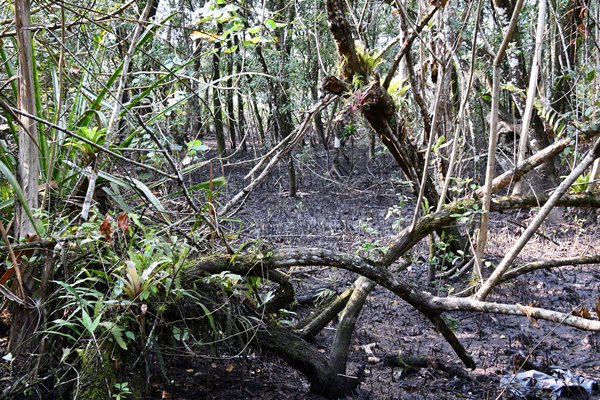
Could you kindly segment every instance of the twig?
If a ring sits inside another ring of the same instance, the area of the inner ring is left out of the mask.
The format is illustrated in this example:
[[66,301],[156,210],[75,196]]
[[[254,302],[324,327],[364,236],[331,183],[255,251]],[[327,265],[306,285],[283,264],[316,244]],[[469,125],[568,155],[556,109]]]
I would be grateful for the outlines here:
[[[551,242],[556,245],[560,245],[558,242],[544,234],[536,231],[535,234]],[[509,219],[505,220],[509,223],[513,224],[522,228],[526,229],[527,227],[526,225],[516,221]]]
[[440,8],[440,6],[436,4],[425,16],[408,36],[404,41],[402,46],[395,58],[382,86],[386,89],[388,88],[400,64],[402,58],[410,49],[412,44],[431,19]]
[[337,96],[331,95],[327,95],[322,98],[310,108],[302,123],[287,137],[283,140],[268,153],[261,160],[246,177],[247,178],[257,171],[264,163],[268,158],[272,156],[271,160],[268,163],[263,169],[260,174],[241,190],[226,204],[217,213],[221,216],[226,214],[239,202],[244,200],[256,186],[262,182],[268,175],[277,162],[290,152],[303,136],[306,131],[310,126],[310,122],[315,114],[331,103]]
[[155,132],[146,125],[140,116],[136,113],[136,117],[139,123],[143,130],[147,132],[156,145],[162,150],[164,156],[171,167],[175,173],[175,175],[177,182],[182,189],[184,195],[189,205],[197,214],[200,210],[193,200],[184,181],[182,174],[180,170],[177,166],[173,159],[163,144],[156,136]]
[[[25,304],[27,299],[22,276],[18,261],[15,254],[13,249],[10,244],[6,230],[3,223],[0,218],[0,232],[4,241],[5,241],[13,265],[13,269],[15,272],[20,290],[23,297],[19,302],[21,304]],[[1,283],[0,286],[5,287]]]
[[5,103],[0,98],[0,107],[4,109],[7,107],[15,113],[35,120],[45,124],[50,127],[65,133],[70,136],[92,146],[102,152],[119,160],[154,172],[160,175],[173,180],[177,180],[177,177],[149,165],[138,162],[114,152],[90,140],[49,121],[11,107]]
[[519,276],[541,269],[551,269],[557,267],[576,265],[600,264],[600,255],[593,255],[591,256],[572,257],[543,261],[531,262],[511,269],[506,272],[502,278],[501,282],[505,282],[514,279]]

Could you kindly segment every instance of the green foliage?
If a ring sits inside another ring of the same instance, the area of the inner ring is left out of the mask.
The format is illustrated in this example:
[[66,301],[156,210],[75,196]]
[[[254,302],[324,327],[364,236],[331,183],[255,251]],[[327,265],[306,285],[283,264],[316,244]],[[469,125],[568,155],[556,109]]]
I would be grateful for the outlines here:
[[534,107],[540,117],[549,127],[553,133],[557,136],[561,136],[566,133],[565,129],[567,128],[567,115],[562,115],[560,114],[552,108],[544,105],[536,98],[534,101]]
[[99,129],[98,127],[90,128],[84,125],[83,127],[79,127],[78,134],[81,138],[71,138],[65,141],[65,145],[74,147],[80,150],[84,155],[89,156],[93,155],[99,152],[99,148],[103,147],[106,142],[106,128]]
[[327,288],[321,288],[318,292],[316,298],[314,302],[317,307],[321,307],[324,306],[336,298],[336,293],[334,290]]
[[[276,21],[276,19],[270,17],[263,20],[261,24],[250,26],[248,20],[243,15],[242,7],[239,5],[220,0],[212,0],[204,3],[198,12],[200,16],[193,24],[200,27],[206,27],[206,29],[199,29],[193,32],[191,36],[192,40],[206,40],[210,42],[225,42],[233,37],[239,38],[243,46],[247,47],[251,47],[261,44],[272,43],[276,41],[276,37],[273,33],[278,29],[285,28],[288,24]],[[225,54],[233,53],[238,50],[238,45],[233,45],[224,50]],[[221,26],[223,30],[217,31],[213,30],[217,26]]]
[[479,185],[473,183],[473,179],[470,177],[463,177],[465,178],[457,176],[450,178],[453,183],[449,190],[455,194],[455,196],[460,196],[465,194],[471,191],[473,191],[479,188]]
[[379,56],[372,51],[371,52],[367,51],[363,43],[358,41],[355,44],[356,52],[360,66],[360,70],[364,72],[368,76],[380,65],[382,61]]
[[406,196],[400,194],[396,194],[399,199],[398,204],[389,207],[384,220],[392,219],[392,229],[397,232],[399,232],[404,228],[405,220],[405,212],[404,207],[407,200]]
[[112,397],[116,400],[124,400],[128,397],[127,396],[132,394],[134,393],[130,390],[129,383],[127,382],[121,382],[123,383],[118,383],[114,384],[114,388],[118,391],[117,392],[112,394]]
[[592,175],[591,172],[587,174],[580,175],[571,186],[569,189],[570,193],[575,194],[580,194],[586,192],[590,185],[592,179]]
[[359,74],[354,74],[352,78],[352,86],[354,90],[358,90],[359,89],[364,85],[364,81],[363,77]]
[[407,84],[407,78],[401,79],[398,77],[394,77],[391,81],[388,87],[387,91],[393,99],[396,105],[407,105],[407,100],[405,97],[406,92],[410,89],[410,84]]
[[[45,233],[45,227],[36,220],[34,216],[34,210],[32,210],[27,201],[24,193],[14,174],[7,165],[0,161],[0,176],[3,176],[9,184],[12,189],[12,191],[16,196],[16,198],[25,211],[28,217],[34,226],[39,236],[42,237]],[[8,189],[4,186],[3,191],[5,191]],[[2,202],[7,205],[8,205],[8,202]],[[1,210],[4,207],[0,207]],[[2,182],[0,180],[0,185]]]
[[469,221],[475,216],[483,214],[483,211],[477,203],[473,203],[471,207],[463,209],[462,212],[458,213],[451,214],[451,217],[456,219],[460,223],[465,223]]
[[347,123],[343,127],[341,138],[342,140],[346,140],[355,135],[357,131],[357,127],[355,123],[351,122]]

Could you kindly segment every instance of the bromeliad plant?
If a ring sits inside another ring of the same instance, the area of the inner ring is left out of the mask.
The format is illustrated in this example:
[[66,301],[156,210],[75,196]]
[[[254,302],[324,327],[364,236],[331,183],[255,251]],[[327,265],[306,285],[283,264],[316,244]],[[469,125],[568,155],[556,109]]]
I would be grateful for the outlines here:
[[[61,337],[62,341],[51,341],[56,345],[61,344],[63,356],[60,363],[79,370],[89,367],[91,360],[104,357],[109,354],[115,369],[111,384],[122,382],[126,369],[152,355],[157,343],[170,339],[159,334],[165,330],[180,331],[186,328],[181,326],[162,326],[163,314],[184,298],[198,303],[198,298],[181,287],[180,274],[189,264],[187,260],[189,249],[179,238],[165,234],[160,236],[151,226],[147,217],[122,213],[114,218],[108,216],[103,220],[90,220],[79,227],[77,234],[80,238],[77,246],[71,247],[64,261],[73,266],[73,275],[68,279],[54,281],[57,289],[50,301],[54,303],[56,312],[50,318],[45,333],[54,338]],[[206,313],[206,324],[216,331],[213,318],[205,305],[199,305]]]

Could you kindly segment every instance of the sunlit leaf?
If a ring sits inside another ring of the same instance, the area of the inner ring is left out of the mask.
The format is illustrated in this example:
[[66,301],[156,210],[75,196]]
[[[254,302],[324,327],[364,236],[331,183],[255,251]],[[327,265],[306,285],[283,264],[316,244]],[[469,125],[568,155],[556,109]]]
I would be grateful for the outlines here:
[[220,37],[217,35],[203,31],[194,30],[190,35],[190,39],[195,40],[193,41],[200,40],[207,40],[211,42],[216,40]]

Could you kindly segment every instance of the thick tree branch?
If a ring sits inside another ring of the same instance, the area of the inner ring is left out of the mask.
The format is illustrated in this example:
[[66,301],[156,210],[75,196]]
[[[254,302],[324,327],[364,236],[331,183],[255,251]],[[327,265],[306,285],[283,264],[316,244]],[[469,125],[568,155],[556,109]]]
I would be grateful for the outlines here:
[[375,283],[363,277],[361,277],[354,282],[354,289],[348,301],[341,319],[339,323],[332,343],[330,360],[336,372],[340,374],[345,374],[348,355],[348,351],[350,346],[352,335],[354,331],[357,319],[369,294],[375,285]]
[[449,297],[442,297],[434,296],[412,284],[403,280],[387,270],[381,265],[358,256],[324,249],[312,248],[288,248],[271,251],[269,257],[253,255],[223,256],[213,256],[201,258],[194,267],[185,272],[184,281],[191,281],[208,273],[218,273],[226,270],[241,274],[262,274],[271,269],[284,268],[294,266],[325,266],[341,268],[364,276],[394,293],[428,317],[448,311],[469,311],[495,313],[509,315],[520,315],[559,323],[586,330],[600,331],[600,320],[590,320],[565,313],[538,308],[476,300],[471,298]]
[[311,386],[311,391],[315,392],[330,398],[338,398],[353,391],[359,382],[358,379],[337,374],[326,356],[322,354],[313,346],[287,329],[268,322],[265,328],[258,331],[257,337],[262,348],[269,350],[280,357],[291,366],[304,374],[307,378]]
[[519,276],[541,269],[550,269],[565,266],[579,265],[600,264],[600,255],[588,255],[590,256],[573,257],[533,262],[518,266],[506,272],[502,279],[502,283],[516,278]]
[[[414,41],[422,31],[427,25],[431,19],[435,14],[441,7],[441,3],[438,3],[427,13],[415,28],[414,30],[409,33],[403,43],[401,48],[396,56],[388,73],[384,81],[383,86],[386,90],[388,88],[399,66],[403,56],[409,51]],[[402,10],[402,4],[398,3],[398,8]]]
[[351,26],[345,16],[345,3],[341,0],[326,0],[325,2],[328,18],[329,28],[333,36],[338,52],[338,62],[340,66],[341,74],[342,78],[348,82],[352,82],[354,74],[358,74],[365,79],[367,73],[361,68],[356,49]]

